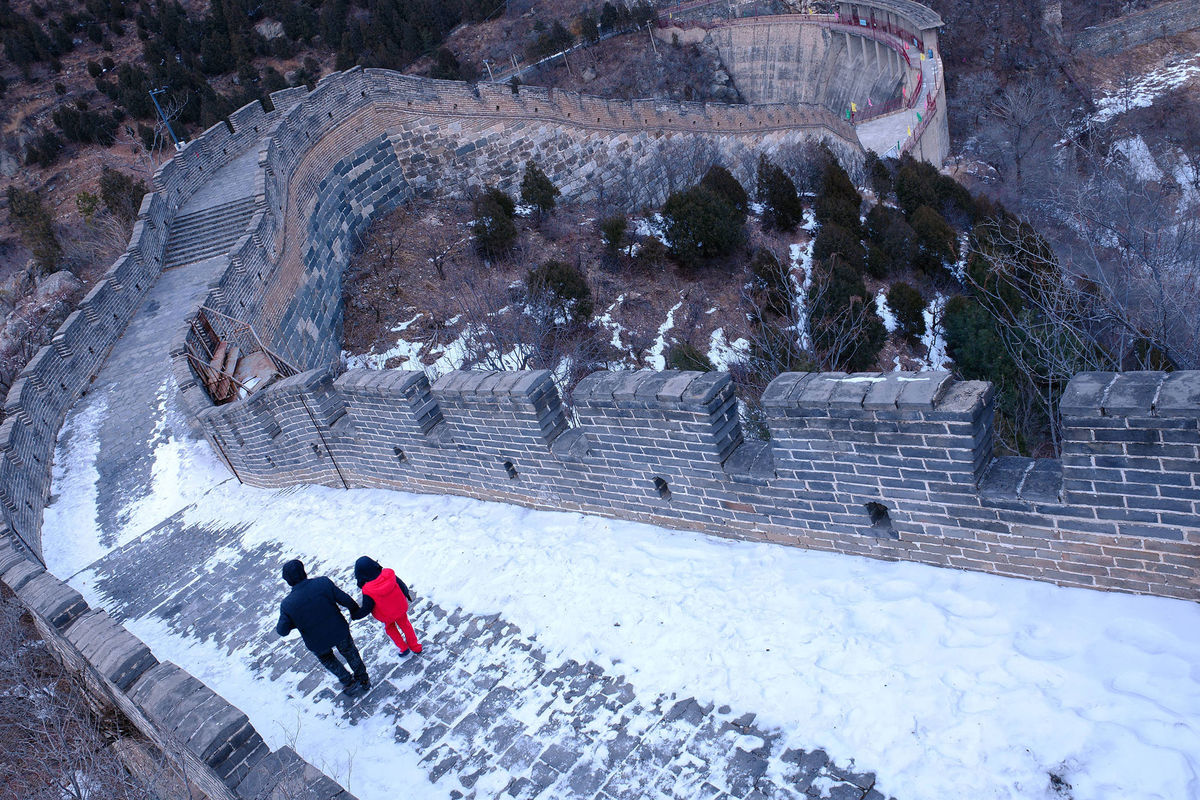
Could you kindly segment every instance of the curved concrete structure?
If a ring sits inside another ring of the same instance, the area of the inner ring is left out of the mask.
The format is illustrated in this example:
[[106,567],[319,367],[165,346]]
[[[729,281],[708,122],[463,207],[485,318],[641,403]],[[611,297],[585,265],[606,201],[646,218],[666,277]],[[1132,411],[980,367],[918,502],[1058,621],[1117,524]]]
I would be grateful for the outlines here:
[[862,148],[895,157],[905,152],[940,165],[950,153],[943,68],[937,34],[943,20],[929,8],[907,0],[880,0],[839,3],[837,13],[754,17],[740,17],[742,3],[704,1],[674,7],[660,19],[659,39],[696,43],[705,40],[719,51],[724,65],[743,97],[750,102],[802,102],[822,106],[853,123]]

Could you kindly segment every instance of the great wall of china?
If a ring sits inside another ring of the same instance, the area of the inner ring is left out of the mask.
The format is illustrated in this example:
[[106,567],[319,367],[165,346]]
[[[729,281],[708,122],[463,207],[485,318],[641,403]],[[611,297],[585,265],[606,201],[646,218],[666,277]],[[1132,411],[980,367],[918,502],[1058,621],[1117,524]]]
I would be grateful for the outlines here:
[[[289,771],[319,797],[350,796],[285,747],[273,754],[242,712],[174,664],[159,661],[142,642],[43,566],[42,525],[58,432],[163,271],[217,259],[203,307],[175,309],[176,330],[163,331],[185,407],[237,479],[263,487],[313,482],[465,495],[530,506],[637,519],[719,535],[1018,576],[1064,584],[1200,600],[1200,373],[1084,374],[1072,382],[1063,406],[1066,433],[1061,460],[992,458],[992,389],[943,374],[783,374],[765,394],[771,441],[744,440],[729,377],[718,373],[599,373],[586,379],[573,394],[573,425],[547,373],[452,372],[431,384],[423,373],[337,370],[340,278],[356,235],[375,216],[416,194],[461,190],[490,181],[511,188],[525,159],[536,158],[569,199],[597,199],[615,183],[702,139],[738,169],[755,153],[804,139],[821,138],[843,153],[861,152],[866,124],[905,128],[918,98],[927,113],[899,148],[939,162],[948,149],[936,14],[907,0],[843,4],[838,17],[746,20],[706,26],[754,105],[724,106],[653,101],[617,102],[549,90],[432,81],[359,68],[272,95],[270,110],[254,102],[195,139],[155,175],[154,192],[145,197],[129,247],[13,385],[0,431],[0,577],[32,612],[45,640],[105,698],[186,769],[192,783],[209,798],[262,797]],[[278,352],[283,378],[230,404],[212,405],[197,355],[214,350],[219,341]],[[854,127],[838,107],[857,91],[894,92],[903,84],[901,110]],[[670,188],[667,175],[645,174],[647,197],[659,200]],[[851,59],[861,83],[833,85],[841,59]]]

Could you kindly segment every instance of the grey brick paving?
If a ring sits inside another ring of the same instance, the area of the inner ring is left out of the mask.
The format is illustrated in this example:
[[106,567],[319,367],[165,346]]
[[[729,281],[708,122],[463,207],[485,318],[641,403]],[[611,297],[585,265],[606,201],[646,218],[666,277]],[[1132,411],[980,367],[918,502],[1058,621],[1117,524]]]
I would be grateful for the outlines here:
[[[91,411],[100,411],[102,421],[97,435],[103,458],[97,460],[98,520],[102,544],[111,544],[129,520],[129,509],[150,493],[154,448],[169,436],[192,435],[183,415],[167,412],[159,406],[169,406],[174,411],[176,391],[171,374],[168,346],[169,332],[180,324],[181,310],[195,306],[204,296],[207,284],[226,266],[222,258],[212,258],[163,273],[150,291],[87,394],[83,396],[69,414],[69,419]],[[59,444],[70,442],[70,425]]]
[[[241,529],[188,528],[181,511],[89,567],[88,580],[117,621],[146,617],[163,622],[176,635],[213,643],[246,659],[254,672],[279,684],[263,690],[285,692],[297,702],[332,698],[340,715],[352,725],[377,716],[394,723],[395,746],[414,750],[432,780],[447,779],[459,797],[568,798],[796,798],[819,797],[873,798],[874,776],[830,763],[824,753],[786,749],[778,732],[755,724],[753,713],[707,703],[683,694],[643,696],[623,677],[592,664],[555,658],[498,615],[478,616],[419,597],[412,618],[426,646],[422,655],[401,658],[376,624],[357,625],[354,633],[374,678],[373,690],[354,702],[335,694],[330,678],[295,639],[281,640],[273,632],[275,602],[284,592],[276,572],[285,555],[275,543],[247,550],[241,546]],[[309,556],[309,566],[353,587],[347,570],[327,570]],[[213,554],[240,552],[234,561]]]

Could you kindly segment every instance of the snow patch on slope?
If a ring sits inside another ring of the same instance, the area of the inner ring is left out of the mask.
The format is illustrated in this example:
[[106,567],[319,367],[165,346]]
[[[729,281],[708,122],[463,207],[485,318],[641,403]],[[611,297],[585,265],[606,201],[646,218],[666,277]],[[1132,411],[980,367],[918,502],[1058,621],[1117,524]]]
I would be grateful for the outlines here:
[[1191,57],[1163,67],[1132,80],[1124,87],[1119,88],[1096,100],[1097,111],[1091,115],[1090,122],[1094,124],[1102,124],[1134,108],[1150,106],[1156,98],[1184,84],[1200,75],[1200,54]]

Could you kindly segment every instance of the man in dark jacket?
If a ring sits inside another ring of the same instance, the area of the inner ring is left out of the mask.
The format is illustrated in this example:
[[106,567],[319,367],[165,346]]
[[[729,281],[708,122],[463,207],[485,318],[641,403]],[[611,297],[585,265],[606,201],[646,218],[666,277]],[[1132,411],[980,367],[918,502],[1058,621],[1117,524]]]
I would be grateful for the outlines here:
[[[293,588],[281,604],[280,618],[275,631],[281,636],[286,636],[294,629],[298,629],[307,648],[315,654],[322,664],[339,679],[346,694],[355,697],[365,692],[370,685],[365,665],[351,637],[349,626],[338,606],[344,606],[355,619],[360,615],[360,607],[356,601],[337,587],[326,577],[308,578],[302,562],[294,559],[286,563],[282,569],[282,578]],[[349,670],[332,654],[335,646],[349,666]]]

